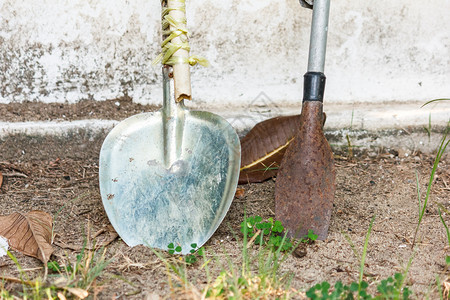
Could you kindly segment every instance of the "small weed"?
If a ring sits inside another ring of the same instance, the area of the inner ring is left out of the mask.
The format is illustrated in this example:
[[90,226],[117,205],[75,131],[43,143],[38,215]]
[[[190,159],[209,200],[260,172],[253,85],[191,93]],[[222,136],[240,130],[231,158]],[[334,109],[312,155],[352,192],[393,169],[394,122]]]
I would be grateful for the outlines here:
[[[262,163],[261,163],[264,168],[261,169],[257,169],[252,172],[255,172],[262,171],[266,172],[272,170],[278,170],[279,168],[279,166],[275,163],[277,162],[273,162],[268,166],[267,166]],[[292,141],[291,139],[289,142]]]
[[318,237],[318,235],[314,234],[313,230],[309,229],[311,230],[308,230],[308,234],[306,236],[303,240],[305,242],[311,243],[312,242],[316,241]]
[[[281,251],[289,251],[293,249],[294,244],[294,240],[283,236],[284,228],[281,221],[270,218],[264,222],[261,216],[253,216],[251,217],[246,217],[241,224],[241,231],[244,235],[246,231],[249,239],[257,245],[266,245],[274,251],[276,251],[281,245]],[[300,242],[311,243],[315,241],[318,236],[311,230],[309,230],[307,235],[300,240]]]
[[[361,288],[357,282],[353,282],[349,285],[344,285],[339,280],[334,286],[334,288],[331,292],[330,288],[331,286],[326,280],[324,282],[317,284],[309,289],[306,293],[306,296],[310,299],[318,300],[339,299],[354,299],[356,293],[363,299],[372,299],[367,295],[366,290],[368,286],[367,282],[363,282]],[[359,294],[357,293],[359,289]]]
[[347,147],[347,157],[350,161],[352,159],[354,154],[353,153],[353,147],[350,137],[351,132],[352,134],[353,128],[354,112],[354,108],[352,111],[352,113],[350,127],[348,128],[348,132],[346,133]]
[[82,250],[76,257],[76,260],[71,266],[69,261],[66,267],[60,267],[60,272],[57,272],[64,277],[66,285],[87,290],[89,290],[96,280],[99,277],[110,262],[110,260],[105,260],[106,249],[101,249],[97,251],[87,249],[85,240]]
[[429,115],[428,125],[426,128],[425,126],[423,127],[426,132],[428,136],[428,139],[430,142],[432,129],[431,122],[431,112]]
[[[22,284],[22,291],[17,293],[24,299],[63,299],[72,295],[78,298],[83,299],[89,295],[89,291],[96,283],[97,278],[102,275],[104,270],[110,261],[105,259],[106,249],[94,251],[87,248],[87,241],[85,241],[81,252],[76,256],[76,260],[72,264],[68,259],[65,266],[61,266],[57,261],[51,261],[47,263],[48,279],[37,278],[33,280],[30,280],[14,255],[8,251],[7,253],[9,257],[15,264],[20,274],[19,278],[1,277],[3,280]],[[0,299],[17,299],[16,295],[12,295],[2,287],[0,283]]]
[[363,291],[363,285],[365,285],[363,282],[364,269],[366,256],[367,252],[368,244],[370,236],[374,221],[375,221],[375,216],[373,216],[369,225],[369,227],[366,236],[362,254],[361,259],[360,267],[359,282],[358,295],[357,299],[361,298],[360,297],[360,292]]
[[310,299],[319,299],[323,300],[340,299],[384,299],[409,299],[412,293],[408,288],[402,288],[404,279],[404,275],[400,273],[395,273],[394,278],[390,277],[381,281],[377,288],[377,295],[370,295],[367,291],[369,284],[365,281],[357,282],[353,282],[349,285],[344,285],[339,281],[335,284],[333,289],[330,290],[331,286],[327,281],[323,282],[312,287],[306,292],[306,296]]
[[174,247],[176,246],[172,243],[171,242],[168,246],[168,253],[172,255],[176,254],[180,254],[182,251],[182,247],[180,246]]
[[[289,299],[294,291],[289,289],[290,283],[292,279],[292,273],[280,274],[280,267],[290,254],[295,248],[292,244],[291,240],[286,238],[286,235],[280,236],[284,229],[280,221],[275,221],[270,217],[266,223],[259,215],[252,217],[244,217],[244,220],[241,224],[241,230],[243,234],[242,257],[242,264],[240,268],[229,262],[228,266],[222,267],[222,271],[218,277],[205,289],[206,293],[206,298],[217,299]],[[252,240],[260,245],[255,256],[248,251],[248,245]],[[270,240],[270,236],[277,236],[279,239]],[[250,267],[256,263],[256,267]],[[313,232],[310,236],[314,238]],[[217,263],[222,263],[217,259]]]
[[422,105],[422,107],[423,107],[429,104],[436,102],[446,101],[450,101],[450,98],[439,98],[441,99],[437,99],[431,100]]
[[[203,255],[204,247],[198,248],[196,243],[192,243],[191,245],[190,254],[188,254],[184,257],[184,261],[187,265],[191,265],[197,262],[199,258]],[[171,255],[180,255],[182,251],[182,247],[181,246],[177,246],[175,247],[174,243],[170,243],[168,246],[168,253]]]
[[[280,237],[279,244],[276,250],[273,243],[269,244],[269,240],[264,238],[258,240],[260,245],[256,253],[248,250],[248,242],[252,238],[256,239],[259,235],[264,236],[264,231],[268,236],[273,233],[280,234],[284,229],[280,222],[269,220],[264,223],[260,216],[247,218],[245,216],[242,228],[244,236],[242,242],[242,264],[236,265],[230,257],[217,256],[213,254],[209,254],[202,248],[196,250],[195,244],[191,245],[193,251],[190,255],[196,256],[196,262],[202,258],[202,264],[200,268],[204,271],[207,277],[207,285],[200,291],[188,278],[188,260],[169,259],[154,249],[154,252],[166,266],[168,275],[168,283],[171,289],[171,296],[175,298],[210,299],[289,299],[291,294],[299,293],[294,290],[288,289],[292,278],[291,274],[280,274],[280,266],[289,256],[290,252],[281,249],[288,249],[285,245],[287,239],[285,235]],[[222,270],[216,278],[211,278],[209,266],[213,262],[217,263]],[[181,249],[176,247],[173,243],[168,246],[171,255],[181,254]],[[311,241],[316,238],[313,232],[309,232]],[[290,246],[292,252],[294,247]]]
[[[441,208],[443,209],[442,205],[439,205],[438,211],[441,223],[442,223],[446,231],[446,233],[448,245],[450,248],[450,231],[448,227],[448,226],[443,218],[441,210]],[[445,257],[447,267],[449,267],[450,265],[450,256],[446,255],[446,259]]]
[[340,299],[344,300],[351,299],[409,299],[409,296],[412,294],[408,288],[403,288],[407,273],[412,261],[412,256],[404,274],[400,273],[395,273],[394,278],[390,277],[381,281],[377,287],[378,295],[370,295],[367,291],[369,284],[363,280],[365,262],[369,240],[375,218],[375,216],[373,216],[369,225],[365,239],[363,250],[360,256],[355,246],[348,236],[345,237],[349,242],[355,254],[360,259],[360,270],[358,282],[353,282],[349,285],[344,285],[339,281],[335,284],[333,289],[330,291],[331,285],[326,281],[325,281],[312,287],[306,292],[306,296],[310,299],[319,299],[323,300]]
[[66,266],[60,266],[58,262],[56,261],[49,261],[47,265],[49,271],[54,272],[60,273],[63,272],[73,272],[73,270],[71,266],[70,265]]
[[[419,202],[419,221],[414,235],[413,246],[416,239],[416,236],[425,211],[427,202],[429,197],[431,188],[438,165],[441,159],[443,154],[450,143],[450,138],[448,138],[450,131],[450,120],[449,120],[443,134],[443,136],[439,145],[436,156],[431,173],[423,205],[421,205],[419,185],[417,179],[417,186]],[[436,277],[438,290],[441,299],[449,299],[449,292],[450,288],[449,277],[441,283],[439,277]],[[447,213],[449,212],[444,208],[442,204],[438,204],[438,211],[440,220],[444,227],[446,231],[447,241],[450,247],[450,232],[448,226],[445,221],[442,215],[442,210]],[[436,99],[426,102],[422,107],[435,102],[450,101],[450,98],[442,98],[440,99]],[[445,259],[446,264],[445,269],[446,273],[450,265],[450,256],[446,254]],[[430,125],[431,116],[430,114],[429,125]],[[443,285],[444,289],[443,291],[441,285]]]
[[[258,216],[254,216],[245,218],[241,225],[241,231],[244,235],[246,231],[249,238],[254,241],[255,245],[266,245],[266,244],[274,250],[276,250],[281,244],[283,238],[281,235],[284,229],[284,227],[280,221],[274,221],[273,218],[269,218],[266,222],[263,222],[262,217]],[[286,240],[286,241],[283,245],[282,251],[286,251],[292,248],[293,244],[290,240]]]
[[419,210],[419,216],[417,225],[415,231],[413,240],[412,247],[414,247],[417,235],[426,210],[427,205],[431,192],[431,188],[434,181],[435,175],[440,162],[443,155],[446,149],[450,142],[450,139],[447,138],[450,130],[450,126],[447,127],[442,138],[439,146],[437,152],[433,165],[428,184],[425,196],[425,200],[421,201],[421,195],[418,178],[416,173],[417,190],[418,194]]
[[12,300],[15,298],[4,288],[3,283],[1,283],[0,286],[0,299],[9,300],[11,299]]
[[385,280],[382,280],[380,284],[377,287],[377,289],[380,294],[377,299],[409,299],[409,296],[413,294],[407,287],[403,288],[404,283],[406,276],[400,273],[395,273],[394,278],[390,277]]

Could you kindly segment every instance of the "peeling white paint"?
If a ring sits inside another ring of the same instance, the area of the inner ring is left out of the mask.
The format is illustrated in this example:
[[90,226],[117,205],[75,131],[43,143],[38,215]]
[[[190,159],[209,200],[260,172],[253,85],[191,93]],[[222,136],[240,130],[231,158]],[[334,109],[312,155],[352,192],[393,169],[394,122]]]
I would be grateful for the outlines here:
[[[37,2],[29,0],[17,1],[2,0],[0,6],[0,104],[16,101],[73,102],[88,98],[102,100],[129,95],[138,103],[162,104],[159,67],[152,67],[151,62],[160,50],[160,1],[136,0],[132,1],[54,0]],[[326,102],[340,103],[424,100],[450,96],[450,17],[450,0],[432,0],[424,4],[420,2],[379,0],[375,3],[364,1],[351,2],[332,1],[326,68],[327,81]],[[188,24],[192,33],[191,44],[193,53],[207,57],[211,63],[210,68],[193,68],[193,83],[194,101],[200,105],[233,106],[251,103],[261,92],[270,93],[273,101],[281,106],[298,103],[302,96],[302,76],[306,69],[311,11],[300,7],[298,0],[250,0],[246,1],[190,0],[188,4]]]

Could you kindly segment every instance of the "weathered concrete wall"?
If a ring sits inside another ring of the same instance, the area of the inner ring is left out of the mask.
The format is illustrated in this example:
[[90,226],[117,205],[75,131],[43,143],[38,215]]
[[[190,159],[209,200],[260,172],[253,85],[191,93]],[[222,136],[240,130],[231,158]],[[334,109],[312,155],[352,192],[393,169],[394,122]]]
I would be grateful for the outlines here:
[[[100,100],[128,95],[138,102],[160,104],[162,99],[159,67],[153,67],[149,64],[159,51],[160,37],[160,9],[158,0],[129,0],[97,1],[93,0],[39,1],[24,0],[20,1],[0,0],[0,103],[8,103],[14,101],[72,102],[87,98]],[[326,102],[340,103],[426,100],[450,95],[450,0],[414,1],[381,1],[332,1],[326,72],[328,79]],[[193,83],[195,102],[200,105],[235,106],[247,106],[263,91],[277,106],[297,103],[301,98],[302,76],[306,69],[311,11],[300,7],[297,0],[188,0],[188,21],[192,34],[192,52],[207,57],[211,63],[211,68],[193,68]]]
[[157,50],[159,1],[38,1],[0,1],[0,34],[1,48],[0,56],[2,69],[1,76],[1,102],[35,100],[47,102],[66,101],[72,102],[85,98],[105,99],[121,96],[129,92],[132,96],[137,94],[145,87],[147,93],[151,92],[156,79],[155,72],[149,66],[148,62]]

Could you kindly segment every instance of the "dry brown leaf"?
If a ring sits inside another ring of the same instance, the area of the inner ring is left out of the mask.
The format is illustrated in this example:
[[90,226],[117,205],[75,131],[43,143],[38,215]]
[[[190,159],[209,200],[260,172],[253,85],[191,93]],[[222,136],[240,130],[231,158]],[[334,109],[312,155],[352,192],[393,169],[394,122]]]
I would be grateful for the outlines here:
[[244,197],[245,193],[245,189],[241,188],[237,188],[236,191],[237,192],[233,195],[237,198],[241,198]]
[[[2,282],[7,281],[15,283],[25,284],[26,285],[33,286],[37,283],[31,281],[23,280],[22,278],[18,278],[6,276],[0,275],[0,279]],[[0,299],[4,299],[2,298],[0,298]]]
[[0,172],[0,189],[2,186],[3,180],[3,176],[1,170]]
[[443,293],[444,299],[449,299],[450,293],[449,294],[450,290],[450,282],[448,277],[443,283],[443,289],[444,287]]
[[285,151],[299,127],[300,115],[287,116],[272,118],[256,124],[241,141],[241,154],[242,152],[239,183],[256,182],[261,182],[272,177],[276,176],[279,166]]
[[235,193],[235,197],[238,198],[242,198],[245,194],[245,189],[241,188],[237,188]]
[[5,216],[0,216],[0,236],[7,238],[10,247],[15,250],[23,253],[26,255],[36,257],[46,264],[54,250],[51,245],[52,225],[52,217],[48,213],[41,211],[31,211],[25,214],[15,212],[15,213]]
[[[287,148],[300,126],[300,115],[294,115],[290,116],[284,116],[272,118],[256,124],[241,141],[241,163],[239,180],[239,184],[261,182],[276,176],[282,159]],[[324,114],[323,124],[327,116]]]
[[79,288],[75,288],[67,287],[65,289],[75,296],[81,299],[85,299],[89,294],[86,290]]
[[58,292],[57,295],[59,300],[65,300],[68,299],[64,296],[65,295],[60,292]]

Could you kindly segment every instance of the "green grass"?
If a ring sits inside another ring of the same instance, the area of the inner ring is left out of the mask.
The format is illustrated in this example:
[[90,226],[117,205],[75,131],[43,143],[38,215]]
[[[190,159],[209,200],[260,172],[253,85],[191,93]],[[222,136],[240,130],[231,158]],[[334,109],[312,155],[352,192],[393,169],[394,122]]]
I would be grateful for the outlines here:
[[414,247],[419,229],[423,219],[430,196],[432,185],[434,181],[435,175],[439,165],[441,158],[450,142],[450,139],[447,139],[450,127],[450,121],[444,133],[439,146],[437,152],[433,165],[429,179],[425,196],[425,198],[422,202],[420,187],[418,177],[416,172],[416,184],[418,196],[419,207],[419,211],[418,222],[415,231],[413,240],[412,247]]
[[333,288],[327,280],[312,287],[306,292],[306,296],[310,299],[316,300],[359,299],[409,299],[410,295],[412,294],[408,287],[404,287],[407,274],[412,261],[412,255],[404,273],[397,273],[392,276],[380,281],[377,286],[377,290],[376,294],[372,295],[367,291],[369,283],[363,280],[364,276],[364,268],[370,236],[375,218],[375,216],[372,218],[367,231],[364,243],[362,254],[360,256],[356,248],[356,247],[349,237],[345,236],[350,243],[350,245],[360,262],[359,273],[359,279],[345,286],[341,281],[336,282]]
[[[450,120],[449,120],[445,129],[438,148],[436,156],[431,173],[425,198],[423,206],[420,199],[420,192],[419,185],[417,185],[418,194],[419,202],[419,223],[416,229],[414,237],[414,242],[421,222],[422,221],[427,202],[430,194],[431,188],[437,168],[442,156],[450,142],[450,138],[448,138],[450,131]],[[444,291],[442,288],[442,284],[448,283],[449,277],[442,283],[438,275],[436,275],[436,283],[440,299],[449,299],[449,292],[448,287],[444,287]],[[447,240],[448,245],[450,248],[450,232],[448,226],[445,221],[442,215],[442,210],[448,214],[449,212],[444,208],[442,204],[438,204],[438,212],[440,221],[443,225],[445,229]],[[443,98],[439,99],[436,99],[426,102],[422,107],[432,103],[444,101],[450,101],[450,98]],[[450,256],[446,254],[445,259],[446,266],[445,267],[445,272],[446,274],[450,265]],[[431,129],[431,116],[430,114],[429,123],[429,129]],[[418,183],[417,172],[416,174],[416,180]]]
[[369,225],[365,240],[362,254],[361,258],[360,267],[359,279],[358,286],[358,292],[357,299],[359,299],[361,295],[360,296],[363,286],[363,281],[364,269],[367,252],[368,245],[370,236],[372,230],[373,224],[375,220],[375,216],[373,216]]
[[[169,286],[173,297],[188,297],[192,299],[200,299],[204,298],[215,299],[289,299],[294,292],[289,288],[292,277],[292,273],[281,273],[281,266],[294,250],[295,246],[286,247],[289,240],[284,233],[277,247],[268,242],[272,233],[279,233],[281,223],[276,221],[262,222],[259,217],[244,217],[242,229],[242,239],[236,236],[236,239],[242,240],[241,263],[237,264],[223,249],[225,256],[211,253],[206,249],[202,250],[201,257],[194,264],[202,270],[207,275],[207,284],[200,291],[191,281],[188,275],[189,269],[193,264],[189,264],[180,256],[171,254],[167,256],[156,250],[154,252],[166,266]],[[210,263],[219,266],[220,272],[218,276],[211,276]],[[252,238],[256,236],[261,237],[256,244]],[[256,226],[256,224],[272,224],[270,230],[266,225]],[[254,234],[253,229],[259,230],[258,236]],[[264,232],[268,233],[268,240],[264,236]],[[256,247],[256,251],[250,249]]]
[[[391,277],[379,281],[375,295],[369,294],[367,290],[369,286],[368,282],[364,281],[364,269],[370,237],[375,219],[375,215],[371,220],[366,235],[361,255],[358,255],[359,263],[359,280],[346,285],[337,281],[333,287],[326,280],[309,288],[305,294],[290,288],[293,274],[282,272],[282,265],[292,252],[295,247],[289,251],[283,251],[283,245],[287,239],[285,233],[280,245],[276,248],[260,239],[258,244],[254,244],[250,234],[250,230],[256,228],[256,224],[264,223],[260,217],[244,217],[242,229],[243,233],[241,257],[242,262],[238,264],[232,262],[230,256],[220,257],[205,250],[202,254],[203,262],[199,260],[195,263],[207,276],[207,283],[205,287],[200,289],[193,284],[188,275],[191,264],[187,264],[181,257],[171,255],[167,256],[158,251],[154,250],[156,254],[166,266],[168,277],[168,282],[171,289],[171,297],[181,297],[193,299],[288,299],[302,295],[312,299],[408,299],[412,293],[404,284],[413,259],[412,255],[404,272],[395,274]],[[221,270],[218,276],[213,278],[209,267],[212,262],[217,263]],[[351,242],[352,247],[357,254],[356,246]],[[256,247],[256,253],[248,249]],[[264,234],[261,230],[260,234]]]
[[426,132],[428,136],[428,139],[430,142],[432,129],[431,122],[431,112],[429,115],[428,125],[427,127],[423,127]]
[[[34,279],[30,279],[28,275],[23,269],[17,259],[11,252],[7,252],[9,257],[14,263],[19,273],[19,278],[9,277],[0,277],[0,299],[55,299],[60,295],[67,297],[86,298],[94,287],[102,284],[96,281],[103,274],[106,267],[111,261],[105,259],[106,249],[91,250],[87,246],[87,241],[86,239],[80,252],[72,262],[68,257],[64,262],[49,261],[47,265],[48,276],[45,275],[44,278],[38,277]],[[12,291],[5,290],[4,282],[21,283],[21,289]],[[95,249],[95,245],[91,248]]]
[[434,99],[429,101],[422,105],[422,107],[423,107],[432,103],[444,101],[450,101],[450,98],[441,98],[437,99]]

